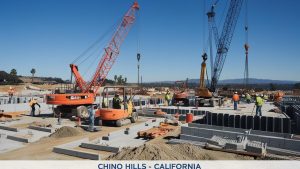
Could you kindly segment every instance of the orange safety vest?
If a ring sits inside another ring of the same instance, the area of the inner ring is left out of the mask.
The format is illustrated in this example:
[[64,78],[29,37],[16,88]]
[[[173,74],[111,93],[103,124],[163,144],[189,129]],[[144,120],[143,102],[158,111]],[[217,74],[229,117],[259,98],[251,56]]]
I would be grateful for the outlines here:
[[239,101],[239,95],[238,94],[234,94],[232,98],[234,102],[235,101]]

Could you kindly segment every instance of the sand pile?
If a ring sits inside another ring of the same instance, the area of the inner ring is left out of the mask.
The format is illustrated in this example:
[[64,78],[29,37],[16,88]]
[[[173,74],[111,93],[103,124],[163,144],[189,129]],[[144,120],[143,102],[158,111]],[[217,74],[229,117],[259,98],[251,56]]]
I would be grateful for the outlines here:
[[119,153],[112,155],[107,158],[109,160],[253,160],[253,157],[237,155],[235,154],[206,150],[194,145],[188,144],[155,144],[147,143],[142,146],[133,149],[127,148],[122,149]]
[[48,137],[55,138],[60,138],[69,137],[76,136],[82,134],[83,134],[83,130],[80,128],[76,128],[67,126],[63,126],[65,127],[62,127],[57,130]]
[[187,144],[178,145],[180,144],[171,145],[163,144],[164,145],[152,144],[148,143],[141,146],[133,149],[127,148],[125,148],[118,153],[109,157],[108,158],[108,159],[113,160],[189,160],[198,159],[205,160],[212,159],[208,154],[202,153],[202,149],[193,145]]

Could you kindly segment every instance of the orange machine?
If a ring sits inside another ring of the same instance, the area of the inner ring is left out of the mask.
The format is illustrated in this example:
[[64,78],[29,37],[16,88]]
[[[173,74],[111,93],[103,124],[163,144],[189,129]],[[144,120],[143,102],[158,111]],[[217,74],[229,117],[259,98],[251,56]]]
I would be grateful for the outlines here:
[[284,92],[280,91],[279,91],[275,93],[274,96],[274,100],[275,102],[279,102],[282,101],[283,95],[284,97]]
[[[139,9],[139,5],[136,1],[133,4],[124,16],[122,20],[117,27],[116,31],[105,49],[101,59],[91,80],[85,81],[78,71],[78,66],[74,64],[70,64],[71,71],[75,78],[76,82],[75,87],[69,86],[63,90],[57,90],[52,94],[47,95],[47,104],[57,105],[54,111],[57,114],[65,115],[70,114],[80,116],[79,114],[78,107],[83,107],[91,106],[95,101],[96,94],[104,82],[110,70],[115,62],[117,57],[120,52],[120,47],[130,30],[136,19],[136,14]],[[86,114],[87,109],[85,108],[84,114]]]
[[[108,93],[109,88],[110,89],[119,89],[115,92],[122,95],[120,96],[123,96],[121,109],[117,109],[112,106],[108,106],[107,108],[102,108],[98,110],[99,112],[99,116],[101,121],[100,123],[104,124],[108,123],[110,124],[114,124],[118,127],[122,126],[122,125],[126,124],[126,121],[130,120],[131,123],[135,123],[138,119],[138,114],[134,108],[132,101],[133,98],[132,93],[132,87],[127,87],[121,86],[123,87],[118,86],[115,86],[111,87],[105,87],[103,92]],[[108,104],[108,95],[105,95],[105,97],[103,97],[103,102],[104,102],[106,98]],[[120,91],[121,88],[121,92]]]
[[179,104],[183,104],[185,106],[189,106],[188,91],[187,87],[187,83],[188,80],[185,81],[187,82],[182,81],[177,81],[176,80],[175,85],[178,86],[175,90],[173,98],[174,98],[174,102],[176,105]]
[[12,97],[15,93],[15,89],[14,88],[10,86],[8,92],[9,97]]

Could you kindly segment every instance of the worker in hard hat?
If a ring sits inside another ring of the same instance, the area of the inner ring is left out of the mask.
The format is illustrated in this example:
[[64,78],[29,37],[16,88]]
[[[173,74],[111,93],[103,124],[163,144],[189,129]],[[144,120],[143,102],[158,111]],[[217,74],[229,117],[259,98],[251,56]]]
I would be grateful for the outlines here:
[[256,98],[256,104],[255,102],[256,108],[256,116],[262,116],[262,111],[261,110],[264,103],[264,101],[261,96],[264,96],[262,95],[258,95],[257,93]]
[[121,105],[122,101],[118,93],[116,93],[113,99],[113,109],[121,109]]
[[170,106],[171,104],[171,95],[169,90],[168,89],[165,95],[165,100],[167,101],[167,105]]
[[31,108],[31,116],[33,116],[34,118],[35,114],[35,106],[38,105],[40,109],[40,107],[41,107],[39,103],[38,103],[36,98],[32,99],[29,103],[29,104]]
[[14,92],[15,92],[13,87],[10,86],[8,92],[8,94],[10,98],[13,97]]
[[251,101],[251,95],[248,93],[246,93],[245,97],[246,99],[246,101],[249,105]]
[[238,93],[236,92],[234,92],[234,94],[232,98],[232,99],[234,103],[234,110],[237,110],[237,106],[240,99]]

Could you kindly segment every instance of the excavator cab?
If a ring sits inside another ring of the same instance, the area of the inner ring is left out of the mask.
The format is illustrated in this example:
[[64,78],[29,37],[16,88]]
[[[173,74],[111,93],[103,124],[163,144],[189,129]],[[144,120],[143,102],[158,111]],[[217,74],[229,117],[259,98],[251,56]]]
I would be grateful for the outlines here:
[[[133,100],[132,90],[133,88],[132,87],[118,86],[111,86],[109,87],[105,87],[103,91],[104,95],[103,93],[102,100],[102,108],[99,109],[99,116],[100,124],[104,125],[108,124],[109,125],[114,125],[118,127],[120,127],[126,124],[131,123],[135,123],[138,119],[138,115],[135,109],[134,108],[132,100]],[[118,100],[116,104],[120,104],[120,106],[115,106],[114,100]],[[111,99],[110,94],[111,94],[115,95],[113,99]]]
[[173,98],[174,98],[174,104],[177,105],[189,106],[189,101],[188,97],[189,95],[187,87],[187,83],[188,80],[185,81],[187,82],[182,81],[176,81],[175,84],[175,90]]

